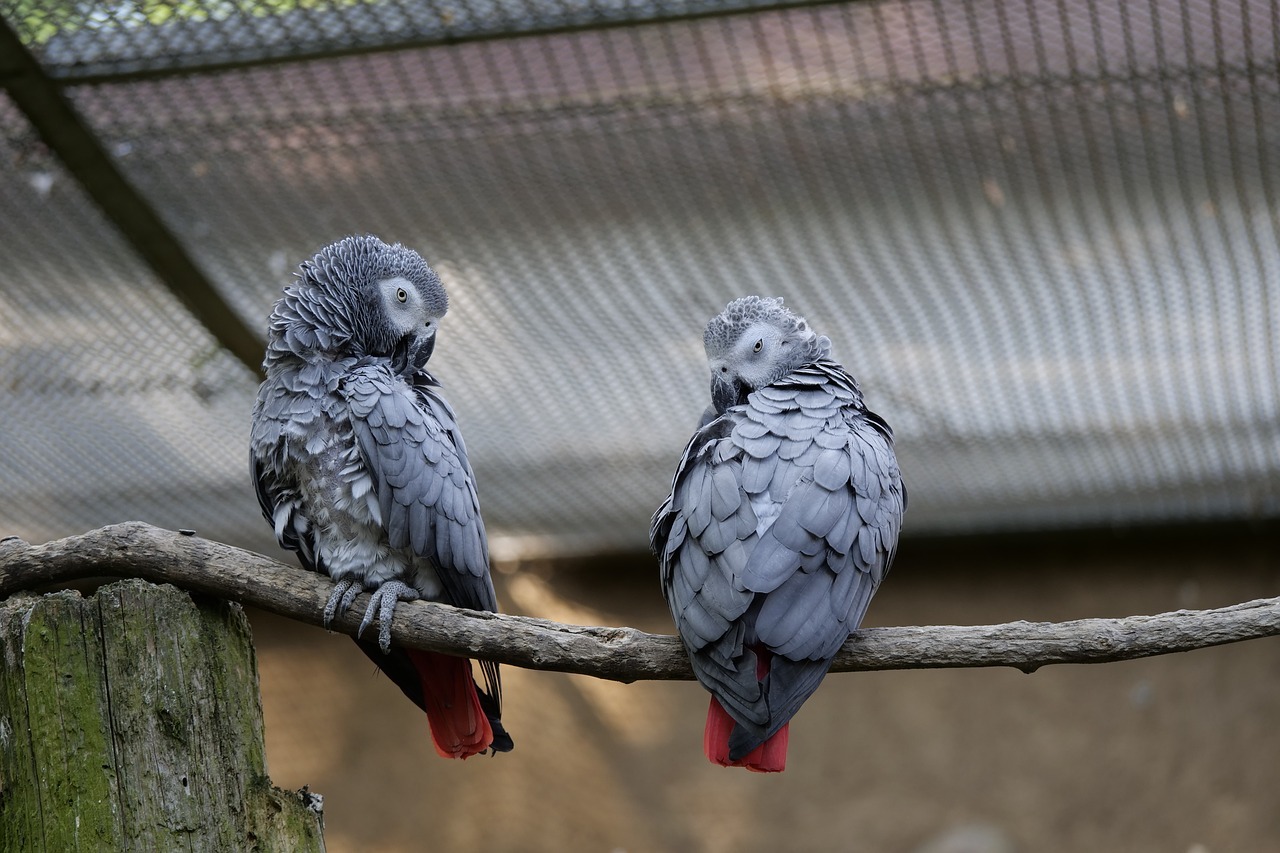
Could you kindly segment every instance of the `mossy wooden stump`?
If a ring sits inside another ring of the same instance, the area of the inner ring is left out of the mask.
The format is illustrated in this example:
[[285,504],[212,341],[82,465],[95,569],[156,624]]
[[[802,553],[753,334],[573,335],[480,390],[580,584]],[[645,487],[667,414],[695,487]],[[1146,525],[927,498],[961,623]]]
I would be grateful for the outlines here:
[[89,599],[69,590],[42,596],[19,595],[0,603],[0,640],[4,655],[0,678],[0,851],[152,850],[230,851],[242,850],[323,851],[320,816],[306,796],[273,788],[267,779],[256,663],[247,619],[239,605],[193,598],[173,586],[130,580],[103,587]]

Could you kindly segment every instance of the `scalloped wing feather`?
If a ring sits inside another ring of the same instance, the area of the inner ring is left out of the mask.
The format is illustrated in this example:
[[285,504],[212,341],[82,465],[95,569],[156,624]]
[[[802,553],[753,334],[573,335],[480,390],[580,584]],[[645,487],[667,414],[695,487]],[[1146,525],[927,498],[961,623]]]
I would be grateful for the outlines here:
[[415,555],[433,562],[450,603],[478,610],[496,610],[497,604],[489,574],[487,543],[471,471],[450,408],[429,389],[408,387],[385,366],[375,365],[352,370],[341,387],[350,409],[351,424],[361,456],[375,484],[390,548],[410,548]]

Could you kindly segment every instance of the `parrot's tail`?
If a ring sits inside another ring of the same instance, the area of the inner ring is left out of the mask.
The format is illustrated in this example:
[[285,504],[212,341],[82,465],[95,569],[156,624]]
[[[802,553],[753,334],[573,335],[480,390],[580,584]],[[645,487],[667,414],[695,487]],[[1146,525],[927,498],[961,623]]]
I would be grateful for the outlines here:
[[487,750],[494,741],[494,732],[479,695],[472,674],[471,661],[465,658],[417,650],[407,650],[408,654],[418,674],[432,738],[436,751],[443,757],[464,759]]
[[789,723],[784,725],[773,735],[742,757],[736,760],[730,758],[729,738],[736,724],[713,695],[710,702],[704,734],[704,752],[710,761],[721,766],[742,767],[754,772],[780,772],[785,769],[789,734]]
[[[713,694],[710,703],[704,735],[704,752],[710,761],[721,766],[742,767],[754,772],[782,772],[785,768],[789,734],[789,722],[784,724],[772,735],[749,750],[742,752],[754,740],[741,731],[738,738],[732,738],[736,723]],[[752,646],[756,656],[756,678],[763,681],[768,674],[773,653],[763,646]],[[740,742],[731,747],[733,740]]]

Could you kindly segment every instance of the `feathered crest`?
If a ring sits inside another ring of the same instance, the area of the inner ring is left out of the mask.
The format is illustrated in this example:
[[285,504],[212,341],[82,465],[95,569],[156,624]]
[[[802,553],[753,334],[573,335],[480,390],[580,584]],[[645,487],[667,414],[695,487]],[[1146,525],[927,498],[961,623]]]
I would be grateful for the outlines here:
[[786,308],[781,297],[764,297],[752,295],[738,298],[729,303],[723,311],[708,323],[704,332],[704,346],[708,352],[722,352],[731,348],[744,332],[757,322],[766,322],[780,330],[785,339],[803,344],[800,350],[808,361],[814,361],[829,357],[831,347],[829,338],[815,334],[803,318]]
[[354,339],[376,335],[379,325],[373,300],[369,298],[369,287],[377,282],[400,277],[412,283],[423,295],[429,308],[441,315],[447,310],[447,295],[437,275],[417,252],[400,244],[389,244],[374,235],[347,236],[326,246],[300,265],[296,281],[286,286],[270,317],[269,340],[265,365],[269,368],[273,361],[295,357],[305,360],[342,353]]
[[398,243],[390,245],[374,235],[347,236],[323,248],[310,259],[301,264],[299,276],[304,286],[309,285],[332,297],[342,298],[365,283],[402,277],[417,285],[425,286],[428,308],[442,316],[448,308],[447,295],[436,273],[417,252]]

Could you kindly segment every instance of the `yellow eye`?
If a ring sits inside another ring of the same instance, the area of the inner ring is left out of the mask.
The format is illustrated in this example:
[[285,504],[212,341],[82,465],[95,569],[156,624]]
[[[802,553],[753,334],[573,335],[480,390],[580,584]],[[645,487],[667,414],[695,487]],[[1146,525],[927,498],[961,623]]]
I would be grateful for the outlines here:
[[407,291],[403,288],[398,288],[396,294],[397,299],[401,303],[406,303],[408,296]]
[[758,340],[755,344],[753,348],[753,352],[757,353],[761,352],[763,345],[763,340]]

